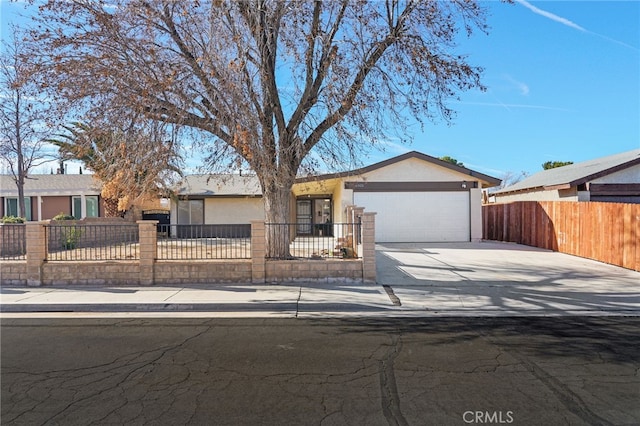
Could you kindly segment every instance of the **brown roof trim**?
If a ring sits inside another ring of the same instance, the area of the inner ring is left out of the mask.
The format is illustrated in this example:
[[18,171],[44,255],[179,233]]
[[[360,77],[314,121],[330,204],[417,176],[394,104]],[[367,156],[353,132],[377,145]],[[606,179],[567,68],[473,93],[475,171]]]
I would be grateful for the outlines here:
[[374,182],[348,181],[344,183],[345,189],[351,189],[357,192],[446,192],[470,191],[471,188],[477,188],[477,181],[446,181],[424,182]]
[[358,175],[366,173],[412,158],[416,158],[454,171],[460,173],[485,181],[492,185],[499,185],[501,180],[475,171],[467,168],[458,166],[431,156],[415,151],[411,151],[404,154],[355,170],[343,172],[297,178],[295,183],[299,183],[331,179]]
[[571,184],[567,183],[563,184],[561,184],[546,186],[541,187],[545,190],[564,190],[569,189],[573,186]]
[[626,162],[617,165],[608,169],[604,170],[591,174],[575,180],[568,183],[569,185],[573,186],[585,183],[592,180],[617,172],[636,165],[640,164],[640,157],[636,157],[636,158]]

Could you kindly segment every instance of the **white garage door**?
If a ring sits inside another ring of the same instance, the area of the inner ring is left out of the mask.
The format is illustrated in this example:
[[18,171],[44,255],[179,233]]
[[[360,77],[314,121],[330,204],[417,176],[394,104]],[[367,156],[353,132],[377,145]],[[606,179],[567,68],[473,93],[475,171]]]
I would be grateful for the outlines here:
[[470,240],[470,219],[469,192],[354,192],[354,203],[358,206],[365,207],[366,212],[376,212],[376,242],[457,242]]

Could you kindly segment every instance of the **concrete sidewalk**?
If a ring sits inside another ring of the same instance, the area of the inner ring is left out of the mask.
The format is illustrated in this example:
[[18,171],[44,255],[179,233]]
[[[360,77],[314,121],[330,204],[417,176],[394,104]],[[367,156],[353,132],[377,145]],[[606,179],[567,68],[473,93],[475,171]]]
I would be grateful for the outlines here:
[[0,290],[1,316],[6,317],[27,316],[31,317],[56,316],[73,313],[86,316],[164,317],[186,316],[199,317],[276,317],[373,315],[393,313],[396,308],[381,285],[322,285],[313,283],[309,284],[266,285],[239,284],[189,285],[154,287],[38,287],[34,288],[16,287],[4,287]]
[[573,315],[640,316],[639,296],[619,298],[616,302],[603,301],[601,294],[580,292],[578,298],[572,297],[568,288],[560,295],[557,288],[546,294],[538,293],[537,298],[544,298],[545,302],[542,306],[520,287],[513,289],[508,288],[476,287],[472,294],[462,298],[457,290],[449,288],[410,289],[385,285],[323,285],[315,284],[247,285],[204,285],[161,287],[45,287],[36,288],[5,287],[0,290],[0,316],[4,318],[77,316],[94,317],[272,317],[295,318],[334,317],[417,317],[440,316],[464,317],[475,316],[569,316]]

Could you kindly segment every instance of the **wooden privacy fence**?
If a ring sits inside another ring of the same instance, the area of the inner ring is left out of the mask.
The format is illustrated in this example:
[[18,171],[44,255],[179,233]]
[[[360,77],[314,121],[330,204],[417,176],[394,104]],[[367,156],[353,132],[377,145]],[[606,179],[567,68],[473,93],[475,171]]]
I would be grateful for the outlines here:
[[546,201],[540,202],[528,201],[483,206],[483,239],[519,243],[592,259],[635,270],[640,272],[640,204],[607,203],[603,202],[556,202]]

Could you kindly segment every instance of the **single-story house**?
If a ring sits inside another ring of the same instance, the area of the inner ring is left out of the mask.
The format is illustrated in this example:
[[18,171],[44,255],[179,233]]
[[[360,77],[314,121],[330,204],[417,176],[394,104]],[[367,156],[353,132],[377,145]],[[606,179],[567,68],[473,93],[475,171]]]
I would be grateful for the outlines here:
[[[79,219],[87,217],[100,217],[104,215],[104,208],[100,194],[102,185],[94,179],[92,175],[88,174],[69,175],[65,174],[34,174],[27,177],[24,188],[26,219],[35,221],[51,219],[61,213],[72,215]],[[0,175],[0,216],[18,216],[18,190],[12,175]]]
[[[481,189],[499,184],[500,180],[464,167],[458,166],[418,152],[414,151],[359,169],[351,171],[298,178],[292,189],[291,200],[291,222],[297,223],[297,235],[321,235],[331,231],[330,224],[350,222],[347,212],[349,206],[364,207],[366,212],[376,212],[376,241],[381,242],[419,242],[474,241],[482,238]],[[171,224],[245,224],[252,220],[264,220],[264,211],[259,182],[255,176],[230,175],[195,175],[185,177],[176,190],[178,198],[171,203]]]
[[503,203],[517,201],[589,201],[635,203],[640,203],[640,148],[630,151],[539,172],[515,184],[492,193],[496,203]]

